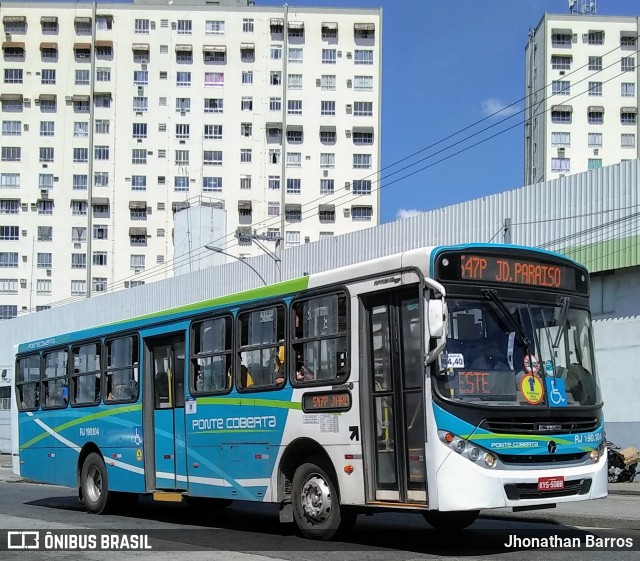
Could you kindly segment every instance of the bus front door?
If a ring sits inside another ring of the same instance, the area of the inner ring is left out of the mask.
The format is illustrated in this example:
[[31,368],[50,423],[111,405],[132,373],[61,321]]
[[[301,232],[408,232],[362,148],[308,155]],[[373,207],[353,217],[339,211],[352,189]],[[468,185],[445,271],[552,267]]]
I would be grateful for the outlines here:
[[147,487],[153,489],[183,490],[187,488],[186,466],[185,425],[185,390],[184,386],[185,374],[185,336],[183,334],[146,340],[148,380],[152,382],[153,395],[149,392],[149,401],[153,400],[153,441],[144,443],[152,444],[154,451],[151,458],[155,467],[147,477]]
[[423,333],[420,306],[419,289],[395,291],[364,300],[363,345],[367,350],[361,369],[365,406],[369,416],[364,426],[370,427],[366,441],[371,444],[365,447],[370,476],[367,484],[369,501],[381,502],[426,504],[425,419],[423,348]]

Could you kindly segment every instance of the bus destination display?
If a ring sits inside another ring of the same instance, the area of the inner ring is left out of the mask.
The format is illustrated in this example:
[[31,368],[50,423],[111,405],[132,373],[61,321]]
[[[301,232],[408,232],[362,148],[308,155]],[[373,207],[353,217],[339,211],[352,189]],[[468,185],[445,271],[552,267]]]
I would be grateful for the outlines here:
[[[576,290],[576,269],[550,262],[542,262],[523,259],[485,254],[476,254],[462,253],[441,259],[441,275],[449,280],[498,283],[503,284],[526,285],[542,288],[572,290]],[[454,272],[455,261],[458,261],[458,270]],[[448,270],[444,270],[448,263]]]
[[348,411],[351,407],[351,395],[349,391],[323,392],[307,393],[303,395],[302,404],[303,411],[307,413],[316,412],[331,412]]

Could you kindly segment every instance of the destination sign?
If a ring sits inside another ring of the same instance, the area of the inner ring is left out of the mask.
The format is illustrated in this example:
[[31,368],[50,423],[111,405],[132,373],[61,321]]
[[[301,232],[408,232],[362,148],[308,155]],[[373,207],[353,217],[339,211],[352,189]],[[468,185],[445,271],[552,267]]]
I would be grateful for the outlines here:
[[457,252],[444,254],[438,261],[438,275],[440,279],[454,281],[485,282],[495,284],[529,286],[539,288],[573,291],[577,290],[584,294],[588,294],[588,282],[586,274],[576,267],[565,265],[549,260],[538,260],[486,253]]
[[348,411],[351,407],[351,395],[349,391],[332,391],[330,392],[323,392],[307,393],[303,395],[302,402],[302,408],[305,413],[318,412],[331,412]]

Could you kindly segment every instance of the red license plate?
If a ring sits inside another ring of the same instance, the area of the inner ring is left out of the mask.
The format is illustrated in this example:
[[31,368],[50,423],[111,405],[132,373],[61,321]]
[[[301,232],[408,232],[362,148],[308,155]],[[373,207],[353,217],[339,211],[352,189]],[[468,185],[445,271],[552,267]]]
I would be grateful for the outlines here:
[[542,477],[538,479],[538,491],[553,491],[560,490],[564,489],[564,476],[555,476],[551,477]]

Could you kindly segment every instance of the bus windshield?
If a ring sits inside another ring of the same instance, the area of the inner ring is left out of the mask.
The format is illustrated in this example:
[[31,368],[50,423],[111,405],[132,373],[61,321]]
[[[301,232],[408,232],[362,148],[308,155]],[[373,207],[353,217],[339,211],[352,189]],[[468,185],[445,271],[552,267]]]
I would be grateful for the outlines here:
[[497,295],[492,294],[480,299],[448,299],[449,316],[448,337],[445,349],[440,358],[435,387],[443,397],[464,402],[493,406],[554,407],[570,407],[595,405],[600,403],[600,392],[595,370],[592,328],[588,311],[572,307],[570,297],[561,298],[556,304],[534,304],[502,301]]

